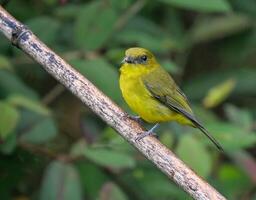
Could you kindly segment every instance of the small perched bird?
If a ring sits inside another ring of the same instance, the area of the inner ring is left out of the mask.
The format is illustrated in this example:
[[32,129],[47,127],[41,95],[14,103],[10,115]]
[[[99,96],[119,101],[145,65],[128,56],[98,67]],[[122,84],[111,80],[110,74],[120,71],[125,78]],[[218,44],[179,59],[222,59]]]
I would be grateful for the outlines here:
[[145,121],[149,123],[156,123],[151,129],[139,135],[137,139],[138,141],[146,136],[152,135],[154,130],[159,124],[161,122],[175,121],[181,124],[191,126],[200,129],[216,146],[220,150],[224,150],[221,146],[209,133],[196,118],[185,95],[177,85],[170,75],[161,67],[152,53],[144,48],[134,47],[126,50],[125,55],[120,70],[121,73],[119,82],[123,97],[132,110],[136,113]]

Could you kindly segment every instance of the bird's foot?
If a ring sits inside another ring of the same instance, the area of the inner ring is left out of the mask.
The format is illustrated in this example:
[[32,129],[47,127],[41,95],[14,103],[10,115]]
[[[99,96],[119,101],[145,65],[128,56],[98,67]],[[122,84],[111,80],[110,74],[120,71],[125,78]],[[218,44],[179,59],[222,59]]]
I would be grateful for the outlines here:
[[140,134],[140,135],[136,137],[135,141],[139,141],[145,137],[148,136],[152,136],[150,135],[155,136],[158,138],[157,134],[153,133],[155,132],[150,131],[146,131]]
[[140,125],[141,123],[142,125],[143,121],[140,116],[127,115],[129,116],[127,117],[139,123]]
[[157,134],[153,132],[155,131],[154,130],[159,126],[159,124],[155,124],[151,129],[142,133],[138,136],[137,137],[135,140],[136,141],[138,141],[142,139],[147,136],[152,136],[150,135],[155,136],[158,138]]

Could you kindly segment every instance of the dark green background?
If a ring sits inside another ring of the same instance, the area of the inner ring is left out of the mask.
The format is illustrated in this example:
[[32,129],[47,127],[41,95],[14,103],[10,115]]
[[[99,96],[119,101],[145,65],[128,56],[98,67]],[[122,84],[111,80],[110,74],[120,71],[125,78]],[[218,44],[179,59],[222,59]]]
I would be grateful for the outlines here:
[[[71,64],[119,105],[131,114],[121,96],[118,85],[119,65],[127,48],[135,46],[145,47],[155,53],[159,61],[171,74],[187,95],[197,116],[224,147],[226,154],[221,154],[198,130],[173,123],[164,124],[157,131],[160,136],[160,140],[176,153],[183,161],[230,200],[256,200],[256,146],[256,0],[157,0],[153,1],[113,0],[92,1],[72,0],[10,0],[6,8],[13,16],[28,26],[39,38]],[[174,184],[113,130],[104,123],[75,97],[66,90],[23,52],[13,47],[1,34],[0,37],[0,199],[31,200],[35,199],[46,200],[79,200],[83,199],[114,200],[134,199],[139,200],[169,199],[176,200],[190,199],[190,197]]]

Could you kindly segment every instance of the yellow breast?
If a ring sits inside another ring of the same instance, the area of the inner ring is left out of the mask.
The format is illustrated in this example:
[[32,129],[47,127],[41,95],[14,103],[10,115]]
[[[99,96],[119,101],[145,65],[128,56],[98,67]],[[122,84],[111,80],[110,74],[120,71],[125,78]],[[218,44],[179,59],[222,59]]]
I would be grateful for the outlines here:
[[161,122],[176,120],[179,116],[177,113],[173,112],[168,108],[160,103],[152,97],[150,93],[144,85],[142,81],[142,74],[147,73],[141,70],[144,70],[140,68],[134,68],[132,72],[124,65],[121,69],[121,73],[119,82],[123,97],[131,109],[141,117],[141,118],[150,123],[154,123]]

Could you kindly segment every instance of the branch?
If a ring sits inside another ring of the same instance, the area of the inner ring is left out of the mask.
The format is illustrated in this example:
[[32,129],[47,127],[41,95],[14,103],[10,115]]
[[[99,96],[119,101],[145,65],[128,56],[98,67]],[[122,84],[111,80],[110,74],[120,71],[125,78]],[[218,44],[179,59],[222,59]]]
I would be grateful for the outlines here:
[[43,68],[60,82],[67,88],[103,120],[110,126],[116,130],[119,134],[135,147],[146,157],[151,161],[164,173],[172,180],[191,196],[195,199],[204,200],[223,200],[225,198],[206,182],[199,177],[181,161],[168,149],[153,137],[147,137],[139,141],[135,141],[137,135],[144,131],[138,123],[128,118],[128,115],[99,90],[89,81],[74,69],[60,57],[57,55],[44,44],[25,26],[19,22],[9,14],[0,6],[0,31],[16,46],[26,53],[42,66]]

